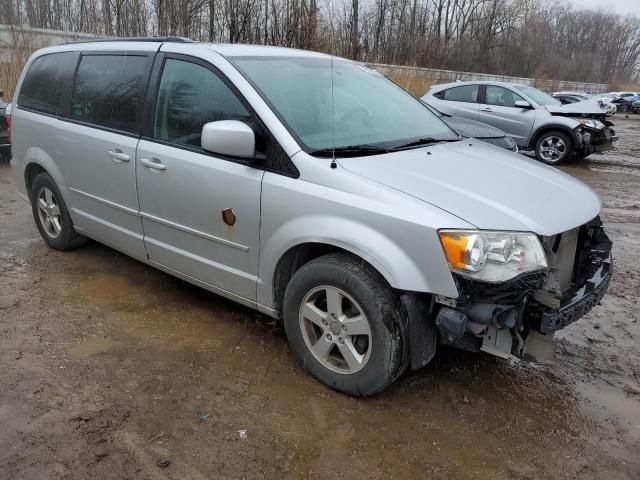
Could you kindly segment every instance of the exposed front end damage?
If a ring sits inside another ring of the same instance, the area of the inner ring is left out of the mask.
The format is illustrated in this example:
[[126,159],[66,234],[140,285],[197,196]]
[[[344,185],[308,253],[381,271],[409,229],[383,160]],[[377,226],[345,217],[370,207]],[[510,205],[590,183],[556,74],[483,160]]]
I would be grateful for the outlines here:
[[[579,157],[583,157],[593,153],[602,153],[613,149],[614,145],[618,138],[613,128],[614,124],[607,120],[606,112],[595,113],[577,112],[568,111],[564,108],[561,110],[550,109],[550,115],[568,117],[576,120],[581,123],[574,130],[575,151]],[[563,107],[568,107],[568,105],[564,105]]]
[[516,357],[532,360],[542,360],[554,351],[550,342],[556,331],[579,319],[599,303],[608,288],[612,273],[611,242],[604,231],[600,219],[596,218],[584,225],[561,234],[541,238],[549,264],[547,269],[527,273],[503,283],[488,283],[455,275],[459,296],[456,300],[436,296],[434,305],[435,322],[442,343],[473,351],[482,351],[506,358]]
[[605,121],[603,128],[593,128],[585,125],[581,125],[574,130],[574,135],[576,143],[576,153],[580,156],[586,156],[592,153],[602,153],[613,149],[614,145],[618,138],[616,135],[611,122]]

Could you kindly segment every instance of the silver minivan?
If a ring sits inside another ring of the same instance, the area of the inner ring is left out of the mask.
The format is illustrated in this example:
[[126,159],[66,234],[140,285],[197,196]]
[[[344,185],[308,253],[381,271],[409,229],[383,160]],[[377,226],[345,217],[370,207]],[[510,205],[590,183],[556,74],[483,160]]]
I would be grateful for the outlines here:
[[157,268],[282,321],[293,352],[307,371],[332,388],[355,395],[372,395],[392,383],[407,367],[417,369],[429,363],[441,343],[509,358],[541,359],[555,331],[580,318],[604,296],[612,273],[611,246],[599,219],[601,201],[587,186],[560,171],[477,140],[461,138],[422,103],[378,73],[358,63],[318,53],[270,47],[200,44],[175,38],[77,43],[38,50],[28,61],[17,86],[12,114],[13,167],[20,192],[30,201],[38,229],[48,246],[61,250],[80,247],[89,237]]

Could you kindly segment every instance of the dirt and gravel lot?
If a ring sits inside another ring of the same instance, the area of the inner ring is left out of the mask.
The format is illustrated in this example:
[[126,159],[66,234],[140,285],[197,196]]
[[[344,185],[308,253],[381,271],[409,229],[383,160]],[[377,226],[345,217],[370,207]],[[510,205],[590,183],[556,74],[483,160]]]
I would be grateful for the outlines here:
[[[150,268],[97,243],[67,254],[50,250],[39,237],[28,206],[18,197],[7,165],[0,165],[0,479],[217,479],[374,479],[378,478],[535,479],[640,479],[640,345],[640,118],[614,118],[620,138],[616,151],[562,169],[586,182],[600,194],[604,204],[603,216],[614,243],[616,270],[609,294],[591,314],[557,335],[556,365],[542,366],[443,349],[426,369],[404,375],[396,384],[375,398],[355,399],[331,391],[303,373],[290,354],[282,328],[272,320]],[[162,469],[157,461],[171,461]]]

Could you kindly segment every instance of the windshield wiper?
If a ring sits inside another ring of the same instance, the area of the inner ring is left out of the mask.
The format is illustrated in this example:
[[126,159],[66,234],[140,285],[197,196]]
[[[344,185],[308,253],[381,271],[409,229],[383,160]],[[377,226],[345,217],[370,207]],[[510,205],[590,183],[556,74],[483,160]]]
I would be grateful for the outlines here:
[[364,155],[372,155],[384,153],[388,153],[390,149],[373,145],[355,145],[353,146],[349,146],[343,147],[322,149],[308,152],[310,155],[324,157],[332,157],[335,152],[336,156],[348,157]]
[[422,138],[397,146],[392,149],[394,151],[402,150],[418,146],[432,145],[432,144],[448,142],[453,142],[460,141],[461,137],[454,139],[448,139],[434,138],[429,137],[425,138]]

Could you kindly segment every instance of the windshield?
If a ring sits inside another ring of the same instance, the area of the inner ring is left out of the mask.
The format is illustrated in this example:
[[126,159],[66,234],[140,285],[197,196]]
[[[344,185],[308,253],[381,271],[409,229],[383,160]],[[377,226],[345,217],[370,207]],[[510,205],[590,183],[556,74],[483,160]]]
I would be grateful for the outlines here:
[[371,148],[365,154],[379,153],[410,144],[419,139],[433,141],[451,141],[460,138],[451,129],[417,99],[377,72],[354,62],[328,57],[233,57],[229,59],[252,84],[270,106],[304,150],[310,153],[366,146]]
[[534,87],[518,85],[515,88],[526,95],[540,106],[560,106],[561,102],[554,98],[550,95],[541,91]]

